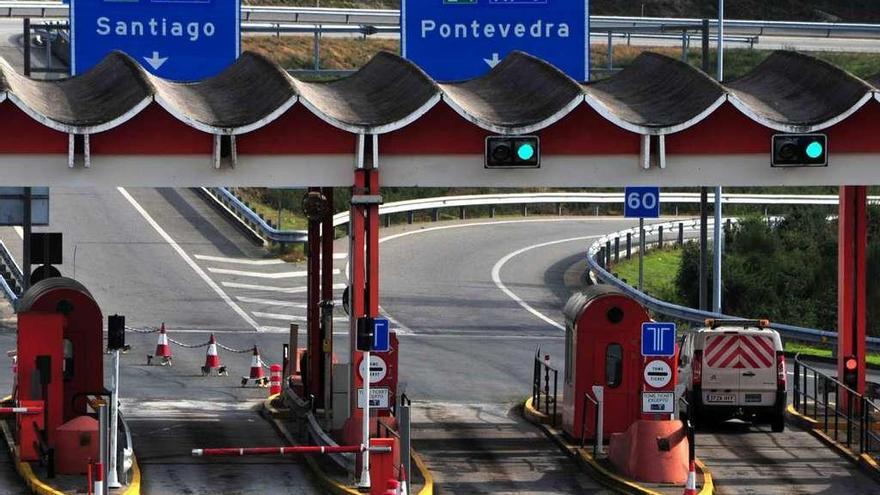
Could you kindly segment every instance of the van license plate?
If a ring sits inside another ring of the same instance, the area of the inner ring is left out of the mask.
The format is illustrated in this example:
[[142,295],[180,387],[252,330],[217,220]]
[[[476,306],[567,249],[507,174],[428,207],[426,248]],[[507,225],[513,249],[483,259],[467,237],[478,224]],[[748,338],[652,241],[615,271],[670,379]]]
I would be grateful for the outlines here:
[[760,403],[762,400],[762,395],[760,394],[745,394],[745,402],[748,403]]
[[731,394],[707,394],[707,402],[735,402],[735,395]]

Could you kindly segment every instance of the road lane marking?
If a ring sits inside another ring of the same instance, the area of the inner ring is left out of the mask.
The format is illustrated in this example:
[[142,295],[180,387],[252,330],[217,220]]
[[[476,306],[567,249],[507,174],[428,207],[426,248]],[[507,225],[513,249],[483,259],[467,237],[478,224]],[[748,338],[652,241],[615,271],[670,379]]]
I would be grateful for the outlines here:
[[[260,285],[247,284],[232,282],[220,282],[224,287],[240,289],[285,293],[290,294],[307,292],[307,286],[289,287],[264,286]],[[347,284],[333,284],[333,290],[341,290],[346,288]]]
[[307,304],[288,301],[255,298],[240,296],[235,297],[239,302],[257,304],[269,306],[278,306],[296,308],[305,309],[307,308]]
[[253,319],[226,294],[177,243],[123,187],[118,187],[117,190],[172,248],[193,270],[201,279],[219,295],[222,300],[228,305],[252,327],[258,332],[261,326]]
[[[285,314],[271,313],[259,312],[255,311],[251,313],[256,317],[261,318],[282,320],[286,321],[290,320],[297,321],[303,321],[308,320],[306,316],[295,315]],[[334,317],[333,320],[336,321],[348,322],[350,320],[346,317]]]
[[[212,273],[248,277],[270,279],[303,278],[304,278],[308,275],[308,271],[295,271],[289,272],[267,273],[228,269],[209,267],[208,271]],[[335,275],[340,273],[339,269],[334,269],[333,274]]]
[[[261,327],[263,333],[274,334],[289,334],[290,330],[289,327],[267,326]],[[349,330],[341,330],[339,331],[334,331],[333,334],[335,336],[349,336]],[[300,334],[300,340],[305,340],[305,334]]]
[[515,257],[528,251],[557,244],[594,239],[602,237],[601,235],[596,235],[592,236],[588,236],[565,239],[547,242],[529,246],[513,252],[505,256],[498,261],[492,269],[491,274],[492,280],[499,289],[523,308],[535,316],[549,324],[561,330],[565,330],[565,327],[532,307],[507,288],[501,280],[500,273],[502,267],[509,261]]
[[333,259],[347,259],[348,257],[348,253],[346,252],[336,252],[338,253],[333,253]]
[[286,263],[282,260],[278,259],[262,259],[258,260],[242,258],[231,258],[214,256],[195,254],[194,257],[199,260],[226,263],[260,266],[284,264]]

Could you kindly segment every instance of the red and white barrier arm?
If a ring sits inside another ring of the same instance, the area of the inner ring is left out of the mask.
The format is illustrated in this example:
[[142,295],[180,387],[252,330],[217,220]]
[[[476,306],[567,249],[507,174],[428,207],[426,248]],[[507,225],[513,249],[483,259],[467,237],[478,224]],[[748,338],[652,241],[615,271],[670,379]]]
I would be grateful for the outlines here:
[[43,411],[43,409],[38,407],[0,407],[0,414],[41,414]]
[[[265,455],[311,454],[362,453],[365,449],[363,445],[357,446],[299,446],[277,447],[235,448],[224,448],[192,449],[192,456],[196,457],[219,456],[242,456]],[[373,453],[391,453],[390,447],[373,447],[368,450]]]

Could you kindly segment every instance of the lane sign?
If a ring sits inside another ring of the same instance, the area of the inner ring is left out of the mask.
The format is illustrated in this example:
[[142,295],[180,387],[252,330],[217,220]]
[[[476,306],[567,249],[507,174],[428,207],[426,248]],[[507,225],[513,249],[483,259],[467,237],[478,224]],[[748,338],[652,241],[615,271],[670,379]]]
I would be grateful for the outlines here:
[[216,75],[237,59],[240,49],[240,0],[70,0],[71,70],[74,75],[86,72],[113,50],[121,50],[139,62],[151,73],[165,78],[182,81],[197,80]]
[[373,319],[374,325],[372,352],[388,352],[390,349],[390,327],[388,319],[379,318]]
[[674,413],[674,392],[644,392],[642,395],[642,412],[657,414]]
[[497,65],[513,50],[523,51],[548,61],[576,80],[581,81],[589,80],[589,0],[403,0],[401,6],[401,50],[403,57],[413,61],[434,78],[445,81],[467,79],[482,75]]
[[[370,409],[388,409],[390,402],[390,390],[387,388],[370,388]],[[364,389],[360,388],[358,390],[358,409],[364,409]]]
[[[379,356],[371,354],[370,357],[370,361],[369,374],[370,384],[378,383],[386,377],[387,373],[387,365],[384,359]],[[365,380],[367,375],[366,360],[361,360],[359,368],[360,377]]]
[[660,192],[659,187],[644,187],[646,186],[632,187],[629,186],[625,188],[624,202],[625,204],[625,218],[658,218],[660,215]]
[[671,382],[672,372],[670,365],[666,361],[660,360],[653,360],[646,365],[644,371],[644,380],[647,385],[654,388],[661,388],[665,387]]
[[642,322],[641,344],[641,350],[642,356],[649,357],[671,357],[675,355],[675,347],[676,327],[675,323],[651,322]]

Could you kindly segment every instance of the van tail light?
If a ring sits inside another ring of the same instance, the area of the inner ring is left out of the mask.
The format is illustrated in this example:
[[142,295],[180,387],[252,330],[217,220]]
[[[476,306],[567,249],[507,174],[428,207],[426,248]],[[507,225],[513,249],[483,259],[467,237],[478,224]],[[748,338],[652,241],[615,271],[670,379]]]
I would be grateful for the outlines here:
[[694,354],[692,368],[692,385],[701,385],[702,379],[702,351],[695,351]]
[[785,365],[785,357],[783,352],[776,352],[777,376],[777,385],[779,390],[785,390],[786,386],[786,378],[787,380]]

